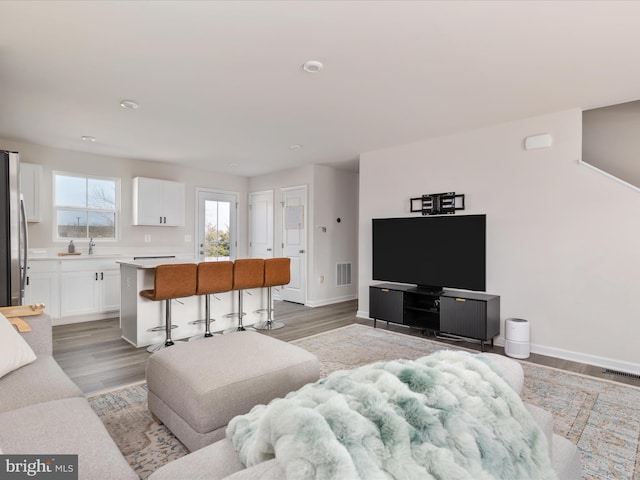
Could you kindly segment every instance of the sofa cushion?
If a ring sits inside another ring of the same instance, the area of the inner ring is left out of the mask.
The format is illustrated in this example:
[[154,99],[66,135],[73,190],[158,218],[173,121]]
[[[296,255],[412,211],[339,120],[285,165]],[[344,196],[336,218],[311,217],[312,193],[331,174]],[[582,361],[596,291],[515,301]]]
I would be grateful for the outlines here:
[[52,325],[50,316],[45,313],[41,313],[43,314],[26,317],[23,319],[29,324],[31,331],[21,333],[22,338],[27,342],[37,356],[48,355],[52,355]]
[[532,405],[524,402],[524,405],[543,432],[547,440],[549,447],[549,454],[552,458],[553,425],[553,416],[547,411],[537,406]]
[[102,423],[84,398],[69,398],[32,405],[0,414],[0,443],[5,454],[78,454],[78,479],[87,480],[139,480],[137,476],[127,463]]
[[518,362],[510,358],[500,355],[492,353],[479,353],[478,357],[488,361],[495,371],[499,373],[506,382],[519,394],[521,393],[524,385],[524,371],[522,365]]
[[582,475],[581,458],[577,448],[571,441],[557,434],[553,434],[552,465],[557,474],[559,480],[578,480],[582,479]]
[[[157,470],[149,477],[149,480],[175,480],[179,479],[200,480],[221,480],[236,472],[246,469],[238,459],[237,454],[230,440],[226,438],[196,451],[169,463]],[[261,477],[255,477],[256,480]]]
[[0,378],[17,369],[36,360],[36,356],[31,348],[5,316],[0,312]]
[[276,459],[271,459],[235,473],[226,478],[225,480],[281,480],[285,478],[296,478],[296,476],[301,476],[296,472],[291,472],[287,475]]
[[51,356],[40,356],[32,363],[10,373],[0,379],[0,412],[3,412],[51,400],[82,396],[82,392],[67,376]]

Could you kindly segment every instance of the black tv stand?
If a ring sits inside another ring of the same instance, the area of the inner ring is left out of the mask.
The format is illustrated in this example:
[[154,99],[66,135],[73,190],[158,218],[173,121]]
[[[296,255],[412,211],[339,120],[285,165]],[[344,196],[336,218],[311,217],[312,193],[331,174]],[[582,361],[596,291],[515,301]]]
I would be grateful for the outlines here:
[[442,287],[417,285],[413,290],[417,293],[432,294],[439,295],[443,293],[444,292],[444,288]]
[[374,321],[374,329],[378,320],[399,324],[435,333],[443,333],[465,338],[480,340],[481,351],[484,351],[484,342],[490,341],[492,346],[494,338],[500,331],[500,296],[476,292],[464,292],[446,289],[436,292],[413,286],[386,283],[370,286],[369,295],[369,315]]

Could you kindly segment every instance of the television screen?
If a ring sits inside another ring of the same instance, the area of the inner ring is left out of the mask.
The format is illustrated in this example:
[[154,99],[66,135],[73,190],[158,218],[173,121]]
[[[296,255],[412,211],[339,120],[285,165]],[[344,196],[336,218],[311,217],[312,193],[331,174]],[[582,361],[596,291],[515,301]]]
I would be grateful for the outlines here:
[[466,215],[461,216],[408,217],[372,219],[373,255],[373,279],[377,280],[411,284],[415,284],[422,288],[437,291],[444,287],[484,291],[486,287],[486,215]]

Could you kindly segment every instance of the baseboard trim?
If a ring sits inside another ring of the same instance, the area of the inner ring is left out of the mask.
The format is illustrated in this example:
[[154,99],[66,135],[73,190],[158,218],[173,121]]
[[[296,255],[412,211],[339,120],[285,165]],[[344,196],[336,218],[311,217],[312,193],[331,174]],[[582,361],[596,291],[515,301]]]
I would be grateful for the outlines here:
[[640,364],[594,355],[551,347],[535,344],[531,344],[531,351],[534,353],[595,366],[622,372],[632,373],[632,374],[640,375]]
[[[561,359],[617,371],[640,375],[640,364],[600,356],[553,347],[532,343],[529,350],[533,353]],[[372,320],[366,311],[357,310],[356,317],[367,320]],[[494,339],[494,344],[499,346],[504,347],[504,337],[499,336]]]
[[91,321],[102,320],[112,318],[119,317],[119,310],[110,312],[90,314],[84,315],[61,317],[52,320],[52,325],[54,326],[71,324],[80,323]]
[[354,300],[358,297],[354,294],[348,295],[326,299],[314,301],[310,301],[308,300],[305,304],[305,306],[312,307],[317,307],[329,305],[346,301]]

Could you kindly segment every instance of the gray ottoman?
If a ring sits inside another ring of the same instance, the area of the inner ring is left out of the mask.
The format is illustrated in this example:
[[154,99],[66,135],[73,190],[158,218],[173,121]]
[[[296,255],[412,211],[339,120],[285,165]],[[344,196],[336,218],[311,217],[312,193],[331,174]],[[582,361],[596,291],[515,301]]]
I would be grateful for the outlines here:
[[256,404],[265,404],[319,378],[320,364],[315,356],[301,348],[256,332],[244,331],[188,342],[178,342],[173,346],[155,353],[149,357],[146,374],[148,389],[148,408],[153,415],[167,426],[190,451],[195,451],[224,437],[227,424],[234,416],[246,413]]

